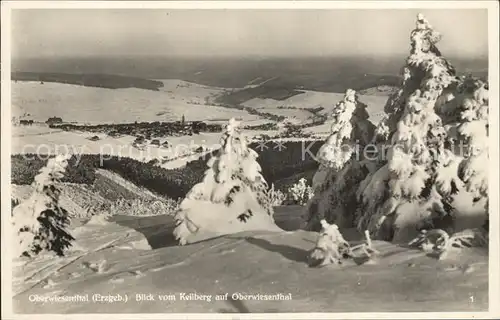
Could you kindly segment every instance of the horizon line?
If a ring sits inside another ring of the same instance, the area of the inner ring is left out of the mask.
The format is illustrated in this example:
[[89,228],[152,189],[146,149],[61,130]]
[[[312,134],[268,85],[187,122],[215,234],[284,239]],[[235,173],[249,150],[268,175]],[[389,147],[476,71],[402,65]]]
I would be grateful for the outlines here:
[[[244,59],[248,58],[264,60],[269,59],[302,59],[306,58],[320,59],[322,58],[327,59],[334,58],[347,59],[351,58],[356,59],[363,58],[371,60],[384,59],[406,58],[410,55],[407,53],[396,53],[392,54],[379,54],[375,55],[371,54],[331,54],[289,55],[270,55],[250,54],[240,55],[230,54],[226,55],[222,54],[213,55],[193,54],[114,54],[74,55],[32,56],[19,56],[11,55],[11,60],[35,60],[58,59],[85,59],[108,58],[152,58],[199,59],[225,59],[229,58],[238,59]],[[443,58],[447,59],[476,60],[488,60],[490,54],[486,53],[468,56],[448,54],[443,54]]]

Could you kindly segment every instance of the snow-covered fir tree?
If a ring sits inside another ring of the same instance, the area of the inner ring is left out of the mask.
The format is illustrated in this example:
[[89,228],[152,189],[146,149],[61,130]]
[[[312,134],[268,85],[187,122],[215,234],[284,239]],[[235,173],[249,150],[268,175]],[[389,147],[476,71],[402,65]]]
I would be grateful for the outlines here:
[[[371,206],[380,199],[375,198],[368,201],[363,201],[360,195],[365,189],[367,184],[372,181],[381,181],[380,177],[385,175],[385,170],[380,170],[387,162],[387,149],[390,144],[391,137],[397,129],[397,125],[403,113],[406,101],[414,89],[417,88],[414,81],[410,81],[411,77],[410,69],[406,66],[402,68],[402,79],[400,87],[394,93],[390,95],[384,107],[385,116],[383,117],[374,130],[372,139],[365,150],[368,154],[366,158],[361,160],[360,164],[368,174],[360,182],[358,186],[353,186],[356,188],[357,204],[358,208],[356,211],[355,218],[359,218],[360,212],[363,213],[367,206]],[[377,184],[373,184],[372,187],[380,188],[377,194],[381,194],[385,185],[382,183]]]
[[378,124],[376,129],[374,138],[372,142],[377,143],[385,143],[390,140],[391,134],[396,131],[398,122],[402,115],[407,98],[416,88],[417,90],[416,82],[410,80],[412,76],[409,68],[405,66],[402,70],[402,80],[401,85],[396,92],[391,95],[384,106],[385,117]]
[[473,78],[471,75],[465,77],[461,77],[459,83],[455,86],[454,91],[450,91],[449,98],[444,101],[439,107],[440,113],[447,119],[448,143],[452,146],[452,150],[462,158],[458,168],[458,173],[460,178],[464,184],[464,188],[470,195],[473,199],[473,203],[484,208],[484,218],[488,219],[488,163],[489,159],[488,144],[488,120],[489,112],[488,83],[480,79]]
[[46,167],[42,168],[37,176],[36,176],[32,185],[34,189],[32,194],[29,198],[18,205],[12,210],[13,228],[16,239],[16,256],[21,256],[32,257],[42,252],[54,252],[59,256],[63,256],[66,249],[71,246],[71,242],[75,239],[67,232],[67,228],[70,222],[67,211],[60,207],[59,202],[60,191],[58,187],[60,180],[64,175],[68,162],[68,157],[64,155],[59,155],[48,160]]
[[488,148],[488,119],[489,111],[488,84],[480,79],[476,79],[468,77],[458,86],[457,90],[460,95],[456,98],[460,114],[460,123],[457,130],[465,142],[465,157],[460,166],[460,177],[465,183],[467,191],[471,192],[477,200],[484,198],[488,199],[488,161],[489,157]]
[[180,208],[175,216],[176,226],[174,230],[174,235],[181,245],[195,241],[211,234],[223,235],[248,230],[281,230],[274,224],[272,204],[267,196],[267,184],[260,172],[261,168],[257,161],[257,153],[247,146],[248,141],[241,131],[239,122],[231,118],[221,139],[221,147],[216,155],[207,162],[208,169],[205,173],[203,181],[195,185],[180,204]]
[[450,94],[461,80],[455,76],[455,70],[442,56],[436,46],[441,37],[423,16],[418,14],[416,27],[410,34],[412,49],[404,70],[402,88],[387,102],[386,111],[390,114],[377,129],[382,141],[386,138],[390,144],[384,159],[379,159],[377,166],[359,186],[358,195],[362,204],[357,212],[357,225],[360,230],[368,229],[375,237],[387,240],[404,241],[416,234],[419,228],[426,227],[434,221],[443,221],[451,227],[453,223],[444,218],[452,216],[454,196],[461,190],[463,182],[458,176],[458,166],[464,158],[450,150],[447,128],[443,124],[442,118],[436,112],[438,105],[453,98]]
[[314,196],[308,205],[305,220],[305,228],[309,230],[318,230],[322,227],[320,221],[325,218],[328,223],[336,223],[340,228],[353,225],[352,219],[356,206],[356,198],[355,187],[366,175],[365,169],[360,165],[360,161],[363,157],[362,151],[364,147],[372,138],[375,126],[368,120],[369,116],[366,110],[366,105],[360,102],[354,90],[348,89],[343,99],[335,105],[330,135],[317,153],[317,159],[319,167],[313,179],[313,188]]
[[341,233],[337,225],[328,223],[323,218],[320,222],[321,229],[316,244],[308,256],[308,263],[310,267],[322,267],[331,264],[342,264],[342,260],[348,258],[350,253],[350,246]]

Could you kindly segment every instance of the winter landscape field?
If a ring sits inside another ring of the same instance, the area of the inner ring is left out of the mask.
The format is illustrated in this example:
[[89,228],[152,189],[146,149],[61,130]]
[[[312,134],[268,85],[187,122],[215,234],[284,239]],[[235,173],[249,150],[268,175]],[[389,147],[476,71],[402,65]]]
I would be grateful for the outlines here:
[[[10,221],[12,251],[12,307],[15,314],[263,313],[414,312],[486,312],[490,310],[489,257],[489,124],[488,37],[484,38],[487,10],[387,10],[344,13],[299,13],[287,21],[288,13],[254,12],[216,13],[191,12],[141,13],[110,11],[77,13],[68,9],[60,13],[74,34],[55,34],[54,12],[18,12],[12,15],[19,39],[13,45],[11,82],[11,136]],[[106,31],[102,37],[111,43],[104,56],[102,40],[91,40],[78,25],[89,18]],[[170,45],[149,44],[152,53],[123,54],[113,50],[142,46],[161,34]],[[313,28],[333,21],[346,29],[326,37]],[[473,22],[475,35],[450,26],[454,18]],[[308,50],[327,50],[323,42],[338,41],[331,56],[307,54]],[[291,27],[295,19],[317,19],[305,32]],[[256,18],[274,31],[250,36]],[[45,54],[33,57],[29,41],[44,41]],[[189,20],[220,21],[205,30],[188,24]],[[280,22],[308,39],[298,46]],[[349,27],[352,19],[372,20],[376,33],[370,25]],[[149,21],[131,32],[123,21]],[[247,56],[238,50],[277,50]],[[216,57],[216,50],[233,50],[233,55]],[[160,49],[186,52],[163,57]],[[77,55],[67,52],[93,48],[95,52]],[[207,49],[206,56],[194,55],[193,47]],[[161,20],[169,26],[168,31],[157,30]],[[151,39],[141,36],[151,27]],[[364,42],[347,40],[359,36]]]

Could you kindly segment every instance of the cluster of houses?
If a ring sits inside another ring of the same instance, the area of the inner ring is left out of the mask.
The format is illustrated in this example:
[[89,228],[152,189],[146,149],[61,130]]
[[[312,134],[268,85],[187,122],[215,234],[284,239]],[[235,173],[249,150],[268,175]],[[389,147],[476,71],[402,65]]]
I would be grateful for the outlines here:
[[29,126],[33,125],[34,121],[35,120],[30,120],[22,119],[18,121],[19,125],[24,125]]
[[180,136],[198,134],[201,132],[218,132],[222,131],[222,126],[217,124],[207,124],[201,121],[189,122],[183,122],[179,121],[173,122],[161,122],[157,121],[153,122],[140,122],[117,124],[82,125],[78,125],[65,123],[61,123],[56,119],[52,119],[49,126],[68,131],[74,130],[100,133],[104,133],[111,137],[117,138],[124,135],[143,136],[149,140],[153,137]]
[[[28,126],[32,126],[35,122],[34,120],[30,119],[21,119],[17,117],[13,117],[12,120],[12,124],[15,125]],[[62,118],[58,117],[50,117],[45,123],[50,126],[50,125],[59,124],[63,123],[63,122]]]
[[59,124],[63,123],[63,119],[59,117],[50,117],[45,123],[50,126],[51,125],[55,124]]

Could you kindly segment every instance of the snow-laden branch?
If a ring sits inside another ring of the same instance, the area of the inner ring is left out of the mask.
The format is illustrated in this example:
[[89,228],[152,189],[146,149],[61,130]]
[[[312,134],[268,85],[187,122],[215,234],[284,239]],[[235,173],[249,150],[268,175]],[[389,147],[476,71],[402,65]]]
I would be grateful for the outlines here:
[[418,248],[425,252],[435,254],[440,260],[444,259],[453,251],[457,251],[464,248],[476,246],[487,247],[488,245],[488,238],[483,231],[476,229],[467,229],[463,231],[455,233],[450,236],[447,232],[441,229],[432,229],[428,231],[426,230],[421,231],[420,235],[411,241],[409,242],[409,246]]

